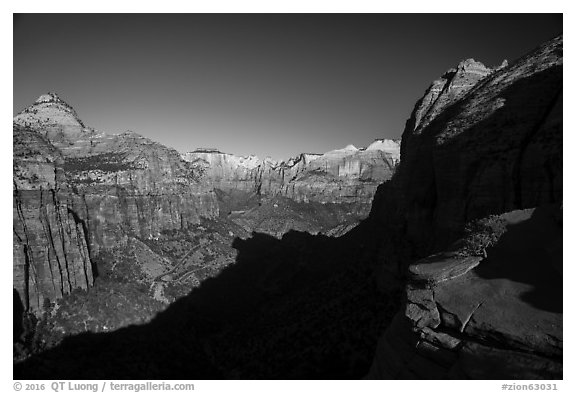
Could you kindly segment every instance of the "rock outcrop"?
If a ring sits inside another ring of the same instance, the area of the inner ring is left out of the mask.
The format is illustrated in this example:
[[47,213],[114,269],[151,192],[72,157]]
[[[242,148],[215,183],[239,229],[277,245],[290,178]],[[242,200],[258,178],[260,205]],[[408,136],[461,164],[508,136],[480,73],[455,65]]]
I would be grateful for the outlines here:
[[142,238],[155,237],[162,230],[183,229],[200,222],[201,217],[211,218],[218,215],[218,207],[215,195],[211,188],[199,182],[193,169],[175,151],[132,132],[110,135],[85,127],[71,107],[54,94],[42,95],[33,105],[14,117],[14,250],[15,256],[14,275],[15,285],[22,299],[38,299],[33,302],[27,300],[28,308],[37,309],[44,298],[58,297],[76,287],[90,287],[94,272],[91,268],[89,254],[97,254],[101,249],[116,246],[125,242],[127,233]]
[[393,180],[379,188],[371,215],[384,229],[380,258],[387,275],[409,271],[403,309],[382,336],[368,378],[431,379],[442,378],[551,379],[562,378],[562,142],[562,37],[558,37],[513,63],[492,71],[472,60],[465,61],[436,81],[417,104],[407,124],[402,140],[402,162]]
[[503,226],[498,238],[487,250],[485,255],[469,255],[459,252],[442,252],[410,265],[403,312],[398,314],[380,340],[370,375],[377,378],[468,379],[562,379],[562,233],[561,210],[552,207],[518,210],[491,218],[491,224]]
[[270,159],[261,160],[254,156],[240,157],[209,149],[203,149],[183,154],[183,158],[204,175],[205,181],[222,190],[235,190],[252,191],[265,196],[283,196],[299,202],[342,203],[351,203],[370,204],[378,185],[391,178],[399,159],[400,147],[396,140],[377,140],[365,149],[359,149],[351,145],[344,148],[321,154],[304,153],[294,158],[278,163]]
[[216,188],[224,190],[238,190],[250,192],[254,192],[257,190],[256,181],[257,170],[263,163],[258,157],[254,156],[243,157],[220,152],[216,149],[210,149],[203,148],[183,154],[182,157],[185,161],[189,162],[191,166],[202,178],[204,182],[208,183]]

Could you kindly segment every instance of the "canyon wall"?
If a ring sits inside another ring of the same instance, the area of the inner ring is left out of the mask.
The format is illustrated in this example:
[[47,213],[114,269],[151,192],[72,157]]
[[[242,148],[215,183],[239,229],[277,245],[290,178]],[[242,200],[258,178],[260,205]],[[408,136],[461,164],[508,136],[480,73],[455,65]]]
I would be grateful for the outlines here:
[[472,60],[467,60],[432,84],[415,108],[402,137],[402,161],[393,179],[380,187],[375,198],[371,216],[383,229],[382,249],[379,254],[384,276],[404,275],[407,282],[402,310],[381,337],[368,378],[431,379],[441,378],[554,379],[562,377],[562,38],[558,37],[513,63],[491,70]]
[[54,94],[42,95],[33,105],[14,117],[14,282],[25,307],[37,311],[45,298],[52,299],[59,297],[77,287],[88,288],[97,272],[89,261],[100,249],[124,244],[127,234],[142,238],[156,237],[161,230],[182,229],[200,222],[201,217],[211,218],[218,216],[218,205],[212,188],[199,182],[191,168],[175,151],[132,132],[110,135],[85,127],[71,107]]
[[392,140],[377,140],[365,149],[359,149],[351,145],[322,154],[303,153],[296,157],[279,163],[268,158],[261,160],[254,156],[241,157],[208,149],[203,149],[183,154],[183,159],[190,163],[198,172],[203,174],[203,180],[224,191],[236,189],[257,193],[264,196],[274,196],[279,195],[287,197],[298,202],[345,203],[370,204],[378,185],[391,178],[399,159],[400,153],[399,142]]
[[265,163],[255,156],[242,157],[231,154],[223,153],[215,149],[197,149],[196,151],[183,154],[182,157],[201,177],[205,183],[208,183],[215,188],[223,190],[238,190],[248,192],[257,192],[256,178],[257,174],[257,169]]
[[55,94],[49,92],[14,117],[14,285],[26,309],[39,311],[46,299],[58,298],[76,288],[89,288],[98,274],[96,265],[90,261],[103,250],[126,244],[128,236],[144,239],[156,239],[161,231],[185,229],[200,222],[200,218],[214,218],[219,216],[219,201],[213,189],[228,191],[237,190],[271,199],[259,212],[258,207],[235,219],[246,224],[248,231],[255,221],[258,229],[275,232],[300,227],[299,208],[272,198],[279,196],[297,202],[313,202],[323,204],[336,204],[341,207],[333,212],[329,209],[319,213],[327,223],[340,216],[348,227],[353,216],[367,216],[371,201],[378,185],[391,177],[399,160],[399,145],[396,141],[378,140],[364,150],[352,146],[322,154],[302,154],[285,162],[277,163],[270,159],[261,160],[256,157],[240,157],[206,149],[182,155],[173,150],[131,131],[118,134],[107,134],[85,126],[74,109]]
[[52,299],[71,292],[76,287],[87,289],[93,283],[93,272],[90,260],[88,234],[85,224],[73,210],[83,206],[81,198],[71,190],[64,174],[63,165],[64,161],[61,153],[42,136],[34,131],[14,127],[13,225],[13,284],[19,295],[22,303],[26,309],[39,309],[43,304],[45,298]]

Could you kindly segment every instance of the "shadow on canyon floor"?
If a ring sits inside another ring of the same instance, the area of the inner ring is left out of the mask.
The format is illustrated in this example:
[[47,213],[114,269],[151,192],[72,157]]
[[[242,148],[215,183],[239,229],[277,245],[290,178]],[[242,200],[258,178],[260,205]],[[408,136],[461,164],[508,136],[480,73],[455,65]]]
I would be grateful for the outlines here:
[[291,231],[279,239],[258,233],[245,240],[236,238],[232,246],[238,250],[237,262],[171,305],[148,324],[128,327],[109,333],[86,333],[66,338],[60,345],[14,366],[14,377],[20,379],[215,379],[224,378],[247,379],[349,379],[362,378],[370,367],[379,335],[398,309],[400,295],[396,292],[385,293],[378,290],[375,280],[375,235],[367,221],[344,236],[336,238]]

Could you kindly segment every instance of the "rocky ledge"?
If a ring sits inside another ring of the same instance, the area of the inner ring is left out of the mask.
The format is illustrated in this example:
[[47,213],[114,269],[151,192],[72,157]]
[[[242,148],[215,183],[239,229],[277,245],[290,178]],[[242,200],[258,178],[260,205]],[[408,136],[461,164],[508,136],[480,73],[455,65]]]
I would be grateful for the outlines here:
[[[398,314],[379,342],[376,358],[370,372],[370,378],[473,379],[562,379],[563,318],[562,312],[562,212],[556,205],[535,209],[519,210],[490,218],[489,223],[499,227],[496,240],[482,252],[484,256],[462,255],[464,250],[442,253],[411,264],[408,284],[406,288],[403,312]],[[478,240],[481,232],[470,234]],[[491,228],[485,233],[495,234]]]

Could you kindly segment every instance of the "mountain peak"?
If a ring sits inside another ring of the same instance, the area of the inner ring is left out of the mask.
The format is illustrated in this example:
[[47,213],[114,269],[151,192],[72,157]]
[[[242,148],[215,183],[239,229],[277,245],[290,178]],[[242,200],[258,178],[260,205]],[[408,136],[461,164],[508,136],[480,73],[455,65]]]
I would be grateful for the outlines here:
[[54,92],[48,92],[39,96],[31,107],[35,107],[39,105],[46,104],[57,104],[61,107],[66,109],[65,110],[73,113],[76,118],[77,116],[72,106],[60,98],[58,94]]
[[352,152],[360,150],[355,146],[352,144],[350,144],[345,147],[345,148],[339,150],[344,151],[348,151]]
[[56,128],[67,129],[66,133],[72,132],[75,133],[83,129],[84,125],[73,108],[59,97],[55,92],[49,92],[39,96],[34,103],[26,108],[16,115],[13,119],[14,124],[31,128],[46,133],[49,127],[53,132]]
[[58,103],[64,103],[56,93],[52,92],[48,92],[48,93],[40,95],[38,99],[34,102],[38,104],[43,103],[55,102]]
[[468,73],[473,73],[478,74],[484,76],[489,74],[493,70],[487,67],[481,62],[477,61],[472,58],[470,58],[460,62],[457,67],[457,71],[460,71]]
[[369,145],[366,149],[368,151],[372,150],[391,151],[397,151],[399,152],[400,147],[400,143],[398,140],[386,139],[375,139],[375,141]]

